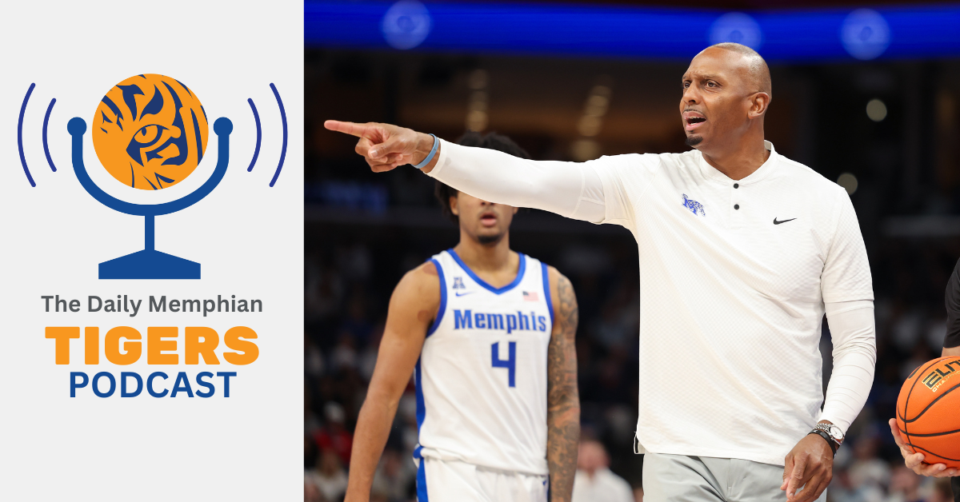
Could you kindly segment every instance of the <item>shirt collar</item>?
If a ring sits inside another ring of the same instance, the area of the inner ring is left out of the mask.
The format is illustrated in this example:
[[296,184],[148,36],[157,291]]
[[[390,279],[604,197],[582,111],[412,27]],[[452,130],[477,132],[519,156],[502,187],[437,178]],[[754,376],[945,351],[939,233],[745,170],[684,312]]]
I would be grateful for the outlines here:
[[702,153],[698,151],[698,161],[701,173],[706,179],[719,182],[726,184],[735,183],[742,185],[746,185],[758,182],[770,175],[770,173],[775,171],[775,166],[779,159],[779,155],[775,150],[774,146],[769,140],[764,140],[764,148],[770,152],[768,159],[755,171],[748,176],[738,181],[733,180],[709,164],[704,158]]

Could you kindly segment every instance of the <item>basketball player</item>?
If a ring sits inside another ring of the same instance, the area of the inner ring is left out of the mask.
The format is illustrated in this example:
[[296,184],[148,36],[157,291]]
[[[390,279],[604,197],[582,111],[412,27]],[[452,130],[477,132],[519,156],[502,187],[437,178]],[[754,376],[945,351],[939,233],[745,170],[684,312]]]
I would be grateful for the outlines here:
[[[960,470],[953,468],[948,468],[943,463],[931,464],[924,463],[925,456],[920,452],[912,453],[907,447],[894,418],[889,421],[891,432],[905,460],[905,465],[916,473],[924,476],[943,477],[954,477],[951,484],[955,501],[960,502]],[[947,331],[941,357],[960,356],[960,261],[958,261],[946,287],[945,296],[945,304],[947,315]]]
[[[764,117],[772,100],[771,79],[766,63],[754,50],[738,44],[718,44],[698,53],[681,79],[680,118],[691,150],[680,154],[620,155],[583,163],[537,162],[435,140],[432,136],[392,125],[327,122],[325,127],[360,137],[356,149],[378,173],[409,163],[458,190],[494,202],[542,209],[580,220],[628,227],[637,240],[640,260],[640,350],[639,413],[636,436],[641,451],[645,451],[643,486],[648,501],[788,500],[797,501],[823,500],[832,475],[833,458],[847,428],[862,408],[872,384],[876,357],[872,282],[865,249],[852,203],[844,190],[807,167],[781,156],[764,137]],[[834,370],[824,401],[819,343],[824,312],[828,318],[834,345]]]
[[[577,304],[569,280],[551,267],[510,249],[509,228],[517,208],[476,198],[438,183],[436,193],[445,212],[460,225],[460,243],[452,249],[440,253],[405,275],[393,293],[376,366],[357,424],[351,460],[347,502],[368,501],[373,475],[385,444],[400,398],[411,376],[415,372],[419,445],[413,453],[418,462],[417,491],[419,502],[546,502],[550,492],[554,501],[570,501],[575,473],[579,434],[579,407],[574,340],[578,319]],[[506,158],[529,156],[505,136],[467,134],[460,144],[499,151]]]

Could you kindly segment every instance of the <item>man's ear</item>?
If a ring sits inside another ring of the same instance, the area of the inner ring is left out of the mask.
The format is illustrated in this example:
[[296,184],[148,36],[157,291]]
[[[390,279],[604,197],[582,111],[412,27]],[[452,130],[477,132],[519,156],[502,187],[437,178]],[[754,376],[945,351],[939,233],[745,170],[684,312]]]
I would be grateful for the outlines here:
[[772,99],[768,93],[764,92],[759,92],[750,97],[750,107],[748,112],[749,118],[755,118],[763,115],[766,111]]
[[459,216],[458,200],[457,196],[450,196],[449,199],[450,210],[453,215],[458,216]]

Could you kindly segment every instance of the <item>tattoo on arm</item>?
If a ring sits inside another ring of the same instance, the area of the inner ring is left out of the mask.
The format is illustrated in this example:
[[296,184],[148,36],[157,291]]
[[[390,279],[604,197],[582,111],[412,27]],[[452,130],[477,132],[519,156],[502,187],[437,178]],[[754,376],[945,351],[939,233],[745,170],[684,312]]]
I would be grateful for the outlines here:
[[580,410],[577,379],[577,366],[575,344],[575,338],[578,322],[578,306],[570,281],[560,274],[557,283],[557,324],[554,328],[548,350],[548,437],[547,458],[550,472],[551,496],[553,501],[570,501],[574,478],[576,472],[580,426]]

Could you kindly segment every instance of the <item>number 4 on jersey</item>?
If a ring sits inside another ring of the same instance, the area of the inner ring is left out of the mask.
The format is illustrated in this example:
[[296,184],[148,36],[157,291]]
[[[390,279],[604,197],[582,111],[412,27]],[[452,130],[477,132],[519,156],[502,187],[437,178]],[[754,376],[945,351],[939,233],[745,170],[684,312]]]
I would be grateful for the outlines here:
[[491,352],[492,366],[495,368],[508,368],[508,383],[511,388],[515,387],[516,359],[516,341],[510,341],[508,347],[508,358],[504,360],[499,358],[499,342],[491,344]]

